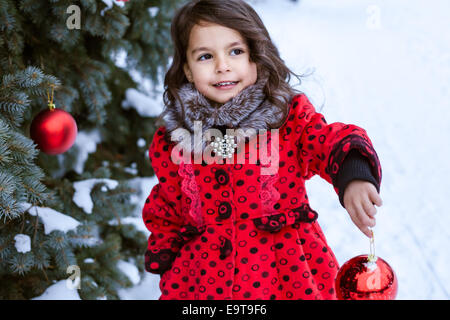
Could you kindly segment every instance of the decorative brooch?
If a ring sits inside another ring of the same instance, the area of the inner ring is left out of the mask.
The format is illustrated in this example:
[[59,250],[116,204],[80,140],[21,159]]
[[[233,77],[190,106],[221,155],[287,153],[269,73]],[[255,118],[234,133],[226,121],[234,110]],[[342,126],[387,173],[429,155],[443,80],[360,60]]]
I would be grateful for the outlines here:
[[229,135],[225,134],[227,135],[224,135],[224,139],[218,138],[220,137],[215,137],[215,141],[211,142],[210,144],[214,149],[212,150],[224,159],[227,158],[232,158],[233,155],[237,146],[235,142],[235,136]]

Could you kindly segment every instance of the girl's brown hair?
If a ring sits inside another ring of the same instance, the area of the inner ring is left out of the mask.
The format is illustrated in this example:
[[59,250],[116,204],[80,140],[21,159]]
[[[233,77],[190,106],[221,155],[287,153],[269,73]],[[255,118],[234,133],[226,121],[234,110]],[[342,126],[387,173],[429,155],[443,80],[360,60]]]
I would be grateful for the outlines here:
[[[279,123],[272,124],[271,129],[279,128],[284,122],[289,110],[289,103],[293,95],[298,92],[289,85],[291,75],[293,75],[301,82],[300,76],[291,71],[280,57],[278,50],[272,42],[268,32],[260,18],[251,6],[241,0],[194,0],[181,7],[175,14],[171,26],[171,35],[174,46],[174,51],[172,63],[166,74],[164,82],[164,102],[167,107],[173,106],[176,100],[180,100],[177,94],[177,90],[188,81],[183,70],[183,66],[187,61],[186,54],[191,30],[194,25],[199,24],[203,21],[224,26],[238,31],[247,42],[250,52],[251,61],[257,63],[258,77],[263,73],[268,74],[268,80],[264,88],[264,92],[268,100],[280,110],[284,115]],[[164,111],[156,122],[162,121]],[[184,119],[184,109],[182,117]]]

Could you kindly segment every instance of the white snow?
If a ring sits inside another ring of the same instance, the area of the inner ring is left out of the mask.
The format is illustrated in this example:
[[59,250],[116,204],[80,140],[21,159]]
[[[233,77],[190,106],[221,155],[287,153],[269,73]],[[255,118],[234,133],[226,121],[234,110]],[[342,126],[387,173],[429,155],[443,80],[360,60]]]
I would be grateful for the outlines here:
[[161,294],[160,290],[159,285],[160,276],[158,275],[145,272],[139,284],[138,284],[131,288],[124,288],[118,290],[118,294],[121,300],[158,300]]
[[[159,75],[159,83],[153,83],[150,79],[143,77],[141,73],[136,69],[132,69],[127,66],[127,54],[124,50],[120,50],[117,52],[112,54],[111,57],[117,67],[124,68],[138,85],[138,88],[128,88],[125,93],[125,98],[122,102],[122,108],[126,110],[133,108],[143,117],[156,117],[163,111],[163,94],[164,90],[163,81],[164,81],[162,71]],[[156,13],[157,11],[149,9],[150,14]]]
[[131,174],[136,175],[138,172],[137,168],[137,164],[133,162],[134,163],[131,163],[130,167],[124,167],[124,171]]
[[134,189],[138,192],[136,194],[131,196],[130,203],[135,204],[139,206],[134,213],[133,216],[137,216],[141,217],[143,204],[149,195],[150,191],[158,182],[156,175],[151,177],[143,177],[135,178],[127,180],[128,185]]
[[121,49],[116,52],[112,52],[111,54],[111,58],[115,63],[116,66],[122,68],[126,68],[127,66],[126,60],[127,54],[125,50]]
[[139,138],[137,141],[137,146],[140,148],[142,148],[146,146],[146,142],[144,138]]
[[31,215],[40,217],[44,226],[44,230],[45,234],[48,234],[55,230],[59,230],[65,232],[76,229],[77,226],[81,223],[69,216],[59,212],[51,208],[34,206],[28,203],[22,202],[20,204],[24,210],[30,208],[28,211]]
[[152,7],[148,8],[148,11],[151,17],[153,18],[157,15],[159,11],[159,7]]
[[73,168],[78,174],[82,174],[84,170],[84,164],[88,158],[89,154],[95,152],[98,143],[102,141],[100,132],[96,129],[89,131],[84,131],[78,132],[74,145],[76,145],[79,151],[78,156],[76,160]]
[[140,278],[139,271],[136,266],[135,263],[122,260],[117,261],[117,267],[127,276],[134,285],[136,285],[140,282]]
[[122,103],[122,107],[127,110],[131,107],[135,109],[142,117],[155,117],[159,115],[162,111],[163,106],[159,100],[145,94],[133,88],[128,88],[125,93],[125,99]]
[[15,247],[18,252],[23,253],[29,252],[31,249],[31,240],[29,236],[24,234],[18,234],[14,237],[15,243]]
[[101,0],[108,6],[103,9],[102,9],[100,13],[102,17],[103,16],[104,16],[105,11],[110,10],[113,6],[114,4],[120,7],[123,7],[127,1],[119,0]]
[[[136,229],[145,233],[149,236],[150,234],[148,230],[145,226],[142,221],[142,216],[135,217],[129,216],[127,217],[121,218],[120,221],[121,225],[130,224],[134,225]],[[108,222],[109,225],[118,225],[118,223],[117,219],[113,219]],[[144,201],[145,203],[145,198]]]
[[67,284],[66,280],[60,280],[46,289],[42,295],[33,298],[30,300],[81,300],[79,295],[77,289],[73,288],[73,289]]
[[[138,177],[128,180],[127,182],[130,187],[136,190],[136,193],[131,195],[130,200],[130,204],[136,204],[134,212],[130,212],[130,216],[126,217],[120,219],[121,224],[132,224],[140,231],[144,232],[147,237],[150,236],[150,232],[145,226],[142,219],[142,209],[146,199],[149,195],[150,190],[158,183],[158,179],[154,176],[152,177]],[[117,225],[118,223],[117,219],[113,219],[107,223],[111,225]]]
[[[88,179],[80,181],[74,182],[73,187],[74,185],[75,192],[73,196],[73,200],[77,206],[81,208],[88,214],[92,213],[93,206],[93,202],[90,196],[90,191],[91,193],[93,187],[98,183],[105,183],[108,189],[114,189],[118,186],[118,182],[116,180],[101,178],[94,178],[92,179]],[[103,192],[107,191],[106,189],[102,189]]]

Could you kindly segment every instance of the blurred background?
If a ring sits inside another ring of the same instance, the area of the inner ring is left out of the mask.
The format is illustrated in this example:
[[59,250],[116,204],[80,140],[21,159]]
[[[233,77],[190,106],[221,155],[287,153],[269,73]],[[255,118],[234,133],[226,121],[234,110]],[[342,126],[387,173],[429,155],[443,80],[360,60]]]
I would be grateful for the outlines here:
[[[144,272],[143,256],[149,234],[142,221],[141,211],[146,198],[157,181],[148,160],[148,149],[156,129],[155,120],[162,110],[163,77],[170,61],[171,47],[169,29],[174,10],[184,2],[173,0],[86,1],[5,1],[0,2],[0,212],[0,299],[159,299],[159,276]],[[447,200],[450,188],[449,140],[450,136],[450,27],[448,22],[449,2],[444,0],[427,1],[421,0],[300,0],[249,0],[264,22],[284,61],[294,72],[304,75],[301,83],[291,82],[297,89],[304,92],[329,123],[340,122],[356,124],[366,130],[380,158],[383,174],[380,194],[384,205],[377,210],[377,225],[374,229],[376,254],[390,264],[398,275],[399,287],[397,299],[450,299],[450,262]],[[352,223],[331,185],[317,176],[306,182],[310,204],[319,214],[319,222],[340,264],[359,254],[369,253],[369,241]],[[77,125],[77,135],[73,147],[55,156],[41,151],[32,136],[31,124],[39,112],[46,111],[54,87],[54,106],[71,114]]]

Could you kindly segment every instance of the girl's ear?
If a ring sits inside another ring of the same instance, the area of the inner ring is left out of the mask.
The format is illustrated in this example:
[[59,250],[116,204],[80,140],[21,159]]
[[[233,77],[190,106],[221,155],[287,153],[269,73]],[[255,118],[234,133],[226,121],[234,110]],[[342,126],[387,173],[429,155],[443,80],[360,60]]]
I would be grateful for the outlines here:
[[188,81],[192,83],[193,81],[192,73],[187,63],[186,62],[183,66],[183,69],[187,79],[188,79]]

